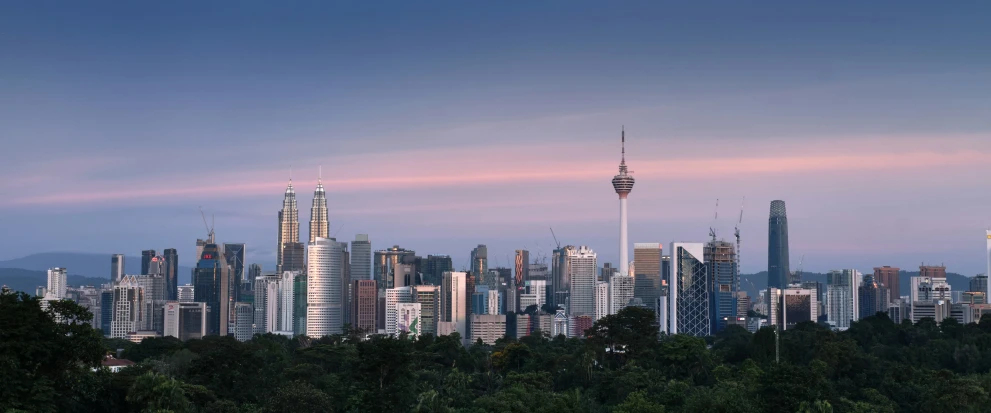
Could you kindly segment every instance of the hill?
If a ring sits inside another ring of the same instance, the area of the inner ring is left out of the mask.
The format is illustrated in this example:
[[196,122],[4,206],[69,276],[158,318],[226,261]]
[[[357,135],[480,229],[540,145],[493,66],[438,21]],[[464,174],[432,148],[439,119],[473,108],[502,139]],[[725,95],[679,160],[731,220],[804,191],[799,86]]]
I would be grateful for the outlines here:
[[[745,291],[752,297],[757,297],[759,290],[767,287],[767,272],[763,271],[755,274],[741,274],[741,289]],[[969,287],[969,283],[971,278],[957,273],[947,273],[947,280],[954,291],[966,291]],[[905,296],[910,295],[911,283],[911,277],[920,275],[918,271],[900,271],[899,275],[900,289],[900,295]],[[822,273],[803,272],[801,279],[804,281],[815,281],[826,284],[826,274]]]
[[[111,254],[76,253],[70,252],[48,252],[29,255],[24,257],[0,262],[0,268],[19,269],[44,272],[51,267],[62,267],[67,269],[70,275],[76,275],[93,278],[110,278]],[[130,274],[140,274],[141,266],[141,257],[125,256],[125,273]],[[179,284],[189,283],[191,272],[191,267],[179,266],[178,271]],[[181,264],[183,258],[179,257]]]
[[[33,294],[38,286],[45,286],[47,283],[47,272],[22,269],[18,268],[0,268],[0,285],[5,285],[16,291],[21,291]],[[95,277],[88,277],[77,275],[67,275],[67,284],[71,286],[92,285],[97,286],[109,282],[109,278]]]

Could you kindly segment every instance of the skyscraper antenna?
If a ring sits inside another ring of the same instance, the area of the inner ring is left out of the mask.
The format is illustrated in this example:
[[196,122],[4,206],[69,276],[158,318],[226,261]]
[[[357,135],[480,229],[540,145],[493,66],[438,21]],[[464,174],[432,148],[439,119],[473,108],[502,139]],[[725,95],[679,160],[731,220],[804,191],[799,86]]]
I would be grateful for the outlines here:
[[292,167],[290,164],[289,179],[290,184],[292,180]]
[[625,125],[621,125],[621,162],[625,164]]
[[318,183],[322,183],[322,163],[318,168]]

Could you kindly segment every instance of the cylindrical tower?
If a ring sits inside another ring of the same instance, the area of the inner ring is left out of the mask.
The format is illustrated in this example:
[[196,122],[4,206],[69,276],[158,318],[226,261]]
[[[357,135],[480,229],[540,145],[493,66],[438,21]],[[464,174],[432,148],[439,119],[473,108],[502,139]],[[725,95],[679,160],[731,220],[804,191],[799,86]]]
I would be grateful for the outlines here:
[[620,239],[619,264],[620,274],[624,276],[629,276],[628,236],[627,227],[628,227],[627,214],[627,199],[628,195],[632,190],[635,180],[629,173],[625,161],[625,127],[621,132],[621,162],[619,166],[619,174],[612,179],[612,184],[619,197],[620,205]]

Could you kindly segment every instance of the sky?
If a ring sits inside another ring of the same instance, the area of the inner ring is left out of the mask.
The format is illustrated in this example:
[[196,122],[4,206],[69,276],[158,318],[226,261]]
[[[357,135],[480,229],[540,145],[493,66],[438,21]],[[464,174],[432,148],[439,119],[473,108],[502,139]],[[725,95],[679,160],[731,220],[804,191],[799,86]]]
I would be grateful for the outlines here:
[[618,201],[610,182],[620,158],[620,129],[626,129],[626,160],[637,181],[629,199],[630,242],[705,242],[711,226],[726,240],[741,226],[743,272],[766,271],[769,202],[777,198],[787,202],[792,269],[802,261],[805,271],[944,263],[949,271],[973,275],[985,269],[985,229],[991,226],[988,162],[991,147],[991,3],[907,1],[622,2],[550,1],[532,2],[390,1],[372,2],[91,2],[19,1],[0,4],[0,229],[0,260],[49,251],[139,254],[142,249],[178,248],[181,265],[192,266],[196,238],[206,237],[199,207],[214,219],[218,241],[247,243],[247,260],[274,268],[278,211],[290,176],[297,191],[303,240],[319,168],[328,191],[331,231],[340,241],[368,233],[375,249],[397,245],[426,254],[449,254],[458,268],[468,265],[470,251],[476,244],[488,244],[491,266],[510,266],[514,249],[529,248],[533,257],[551,255],[551,226],[562,244],[587,245],[597,251],[600,263],[618,261]]

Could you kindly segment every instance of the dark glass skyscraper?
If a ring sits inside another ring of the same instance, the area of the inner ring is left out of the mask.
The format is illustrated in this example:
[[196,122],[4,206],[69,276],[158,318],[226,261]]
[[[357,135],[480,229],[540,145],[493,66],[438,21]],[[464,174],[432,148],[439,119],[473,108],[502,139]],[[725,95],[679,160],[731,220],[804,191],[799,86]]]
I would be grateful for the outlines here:
[[221,259],[219,247],[215,244],[211,243],[205,245],[196,267],[193,278],[194,290],[194,301],[206,303],[208,307],[207,328],[207,335],[226,335],[227,330],[229,290],[228,285],[228,275],[224,264]]
[[787,220],[785,202],[780,200],[773,200],[770,205],[769,227],[768,272],[768,286],[772,288],[778,288],[782,289],[787,287],[790,270],[789,255],[788,232]]
[[737,313],[737,298],[736,294],[737,276],[737,265],[735,249],[732,243],[724,241],[712,241],[706,244],[704,251],[704,262],[707,268],[709,280],[709,287],[712,295],[710,299],[711,333],[715,334],[721,331],[726,327],[728,319],[735,317]]
[[173,248],[169,248],[164,250],[163,254],[164,262],[163,268],[164,270],[163,274],[165,278],[165,290],[166,300],[174,301],[178,300],[178,282],[177,278],[178,270],[178,257],[177,250]]
[[232,292],[232,301],[236,302],[241,301],[240,296],[240,284],[244,274],[244,268],[245,244],[241,243],[224,243],[224,255],[230,272],[229,276],[230,280],[230,288]]
[[156,250],[142,250],[141,275],[145,275],[149,274],[150,264],[153,258],[157,255]]
[[447,255],[428,255],[423,261],[423,278],[424,284],[431,285],[441,285],[444,271],[445,272],[453,271],[453,265],[451,257]]

